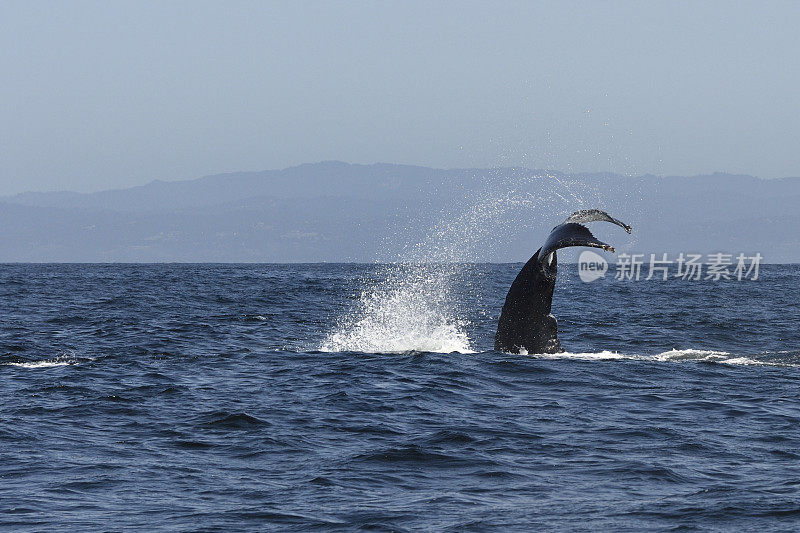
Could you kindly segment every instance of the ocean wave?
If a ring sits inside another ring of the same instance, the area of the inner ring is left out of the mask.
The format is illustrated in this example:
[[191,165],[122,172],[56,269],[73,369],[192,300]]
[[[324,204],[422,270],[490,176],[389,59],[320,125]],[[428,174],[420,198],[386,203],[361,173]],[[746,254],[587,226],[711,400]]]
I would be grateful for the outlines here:
[[564,352],[553,354],[521,354],[531,357],[546,359],[608,360],[630,360],[664,362],[710,362],[734,365],[755,365],[800,367],[796,357],[781,357],[781,354],[774,354],[768,353],[746,356],[723,351],[689,348],[691,349],[673,349],[655,355],[627,354],[605,350],[598,352]]
[[51,359],[28,361],[17,361],[2,363],[1,366],[9,366],[21,368],[45,368],[76,365],[80,362],[73,353],[67,353]]
[[13,366],[23,368],[43,368],[61,366],[65,366],[77,364],[76,361],[52,361],[42,361],[20,362],[4,363],[5,366]]

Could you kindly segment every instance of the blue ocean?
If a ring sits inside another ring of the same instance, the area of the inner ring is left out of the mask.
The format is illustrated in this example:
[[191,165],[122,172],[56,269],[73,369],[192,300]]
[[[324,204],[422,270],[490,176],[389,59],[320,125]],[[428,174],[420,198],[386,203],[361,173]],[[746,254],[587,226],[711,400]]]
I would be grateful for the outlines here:
[[39,531],[355,531],[743,531],[792,531],[800,525],[800,265],[762,265],[758,280],[663,279],[580,281],[576,264],[561,264],[553,306],[565,354],[515,355],[493,351],[493,338],[503,299],[521,264],[0,264],[0,527]]

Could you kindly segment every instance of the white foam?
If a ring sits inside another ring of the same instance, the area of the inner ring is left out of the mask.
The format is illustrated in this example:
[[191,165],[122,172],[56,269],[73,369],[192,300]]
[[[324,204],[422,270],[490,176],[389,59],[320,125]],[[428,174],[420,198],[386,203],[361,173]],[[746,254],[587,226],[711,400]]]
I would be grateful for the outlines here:
[[595,352],[597,353],[590,352],[576,353],[566,352],[563,354],[564,358],[581,359],[594,359],[599,360],[622,359],[626,359],[631,357],[616,352],[608,351]]
[[45,368],[50,367],[65,366],[77,364],[77,361],[59,360],[48,360],[44,361],[33,361],[29,362],[9,363],[5,363],[6,366],[13,366],[23,368]]
[[610,351],[592,352],[580,352],[576,353],[570,352],[561,352],[553,354],[528,354],[526,350],[525,353],[520,352],[520,355],[528,355],[532,357],[547,359],[568,359],[591,360],[633,359],[636,359],[640,356],[632,356]]
[[76,359],[75,354],[72,350],[68,350],[51,359],[35,361],[2,363],[3,366],[12,366],[22,368],[45,368],[63,366],[76,365],[79,361]]
[[724,361],[730,356],[729,352],[697,349],[686,349],[682,350],[675,349],[653,356],[654,359],[661,361],[699,360],[702,361]]
[[399,353],[413,351],[474,353],[465,330],[466,323],[455,316],[449,296],[451,269],[443,266],[407,265],[397,265],[385,281],[362,293],[357,308],[342,318],[334,329],[322,343],[319,350],[327,352],[354,351],[376,353]]
[[743,356],[736,357],[729,353],[724,351],[697,349],[674,349],[654,355],[625,354],[609,351],[579,353],[565,352],[553,354],[529,354],[525,352],[519,355],[529,355],[533,357],[547,359],[608,360],[633,360],[667,362],[715,362],[734,365],[760,365],[773,364],[779,366],[798,366],[790,363],[769,363]]
[[726,364],[743,365],[762,365],[766,363],[757,361],[753,359],[746,357],[738,357],[736,358],[727,359],[721,362]]

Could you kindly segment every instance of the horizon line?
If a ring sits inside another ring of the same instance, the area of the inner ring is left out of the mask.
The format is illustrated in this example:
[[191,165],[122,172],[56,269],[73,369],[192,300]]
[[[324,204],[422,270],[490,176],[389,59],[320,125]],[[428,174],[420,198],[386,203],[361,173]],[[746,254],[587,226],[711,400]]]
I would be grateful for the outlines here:
[[[279,261],[254,262],[228,261],[163,261],[141,262],[113,261],[0,261],[0,266],[17,265],[95,265],[102,266],[115,265],[119,266],[128,265],[332,265],[358,265],[362,266],[371,265],[379,266],[390,265],[513,265],[525,263],[528,259],[516,261],[411,261]],[[800,265],[800,261],[792,262],[775,262],[761,261],[759,265]],[[559,262],[563,265],[578,265],[578,260],[568,262]],[[699,263],[705,265],[714,263]]]

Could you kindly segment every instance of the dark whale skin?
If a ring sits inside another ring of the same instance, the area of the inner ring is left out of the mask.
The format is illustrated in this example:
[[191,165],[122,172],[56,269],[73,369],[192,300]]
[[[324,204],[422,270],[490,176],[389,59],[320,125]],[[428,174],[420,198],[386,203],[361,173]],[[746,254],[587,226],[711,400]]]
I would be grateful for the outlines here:
[[557,267],[556,253],[552,254],[552,264],[542,266],[539,261],[540,248],[523,267],[511,285],[502,309],[495,338],[495,350],[512,353],[519,353],[523,350],[529,353],[556,353],[564,351],[557,335],[557,320],[551,313],[552,298],[555,286]]
[[545,243],[525,264],[514,280],[508,292],[500,315],[494,344],[495,350],[509,353],[550,354],[564,351],[558,337],[557,319],[551,314],[551,307],[557,274],[557,249],[574,246],[583,246],[599,248],[613,252],[613,247],[596,239],[588,229],[578,222],[604,221],[611,222],[622,227],[630,234],[632,228],[600,210],[582,210],[573,214],[563,223],[557,226],[552,230]]

